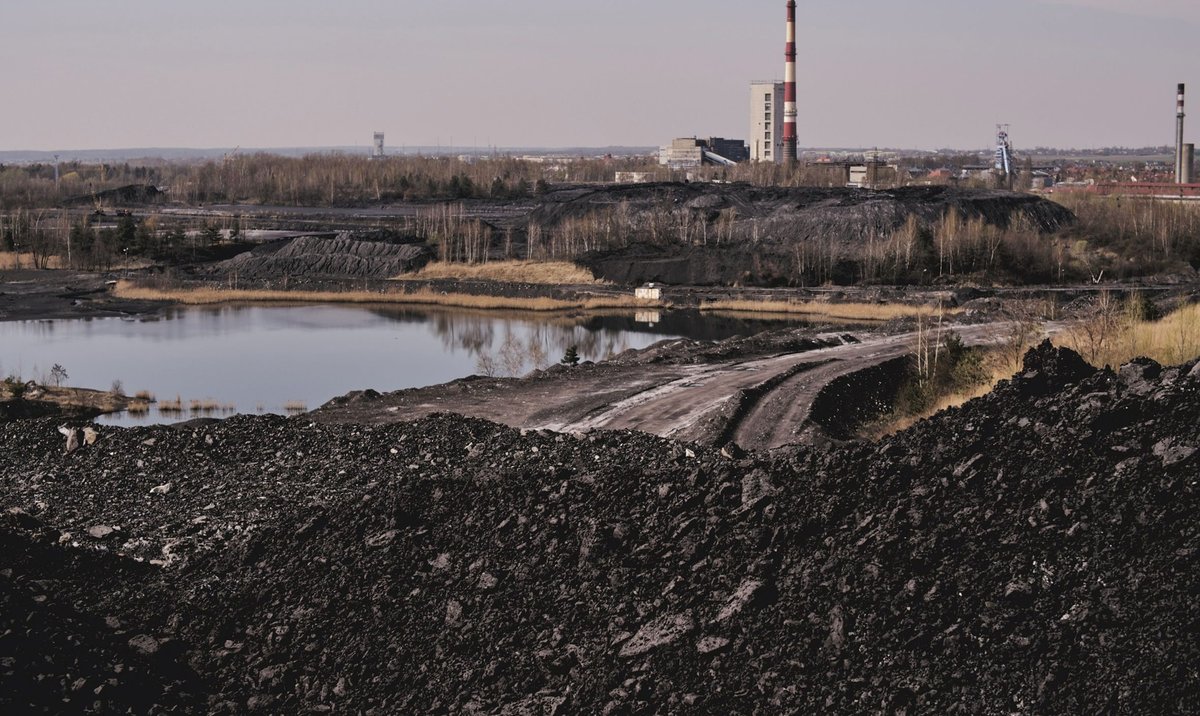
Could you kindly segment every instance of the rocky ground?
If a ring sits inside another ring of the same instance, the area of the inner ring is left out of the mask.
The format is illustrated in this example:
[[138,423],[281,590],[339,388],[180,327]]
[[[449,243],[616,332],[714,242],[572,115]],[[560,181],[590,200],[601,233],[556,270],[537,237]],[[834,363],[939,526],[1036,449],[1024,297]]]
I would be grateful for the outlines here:
[[0,321],[13,320],[42,320],[62,318],[89,318],[116,317],[148,314],[161,309],[165,304],[161,302],[136,301],[114,298],[109,290],[111,281],[115,281],[119,274],[73,271],[0,270]]
[[1182,714],[1200,711],[1196,551],[1200,433],[1200,367],[1133,363],[1115,372],[1093,370],[1071,353],[1044,346],[1028,355],[1024,372],[986,396],[879,443],[743,454],[625,432],[523,433],[491,423],[446,415],[385,426],[316,425],[307,418],[243,417],[169,427],[105,430],[97,443],[65,455],[55,420],[0,422],[0,710],[7,712],[297,712],[535,714],[595,713]]

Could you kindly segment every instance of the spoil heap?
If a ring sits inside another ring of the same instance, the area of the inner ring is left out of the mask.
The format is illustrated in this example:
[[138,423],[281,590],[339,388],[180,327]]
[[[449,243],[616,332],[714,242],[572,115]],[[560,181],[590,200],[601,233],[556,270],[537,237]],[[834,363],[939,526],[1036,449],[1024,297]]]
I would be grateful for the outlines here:
[[0,553],[0,709],[109,710],[123,698],[139,713],[199,704],[216,712],[342,710],[370,713],[1195,713],[1200,685],[1195,610],[1200,369],[1136,362],[1116,372],[1097,371],[1047,344],[1028,355],[1024,373],[986,396],[880,443],[743,457],[632,433],[528,434],[452,415],[381,427],[310,425],[302,418],[236,418],[220,423],[107,432],[96,445],[64,457],[54,422],[0,423],[0,500],[7,509]]
[[386,279],[421,268],[431,257],[427,247],[418,244],[358,239],[347,233],[332,239],[316,237],[303,237],[263,245],[208,267],[206,273],[216,276],[237,276],[239,281],[276,281],[288,278],[295,280],[322,278]]
[[[1052,234],[1072,224],[1076,217],[1065,207],[1040,197],[1020,193],[936,187],[913,187],[876,191],[847,188],[757,187],[741,184],[718,185],[697,183],[618,186],[549,196],[529,216],[528,221],[552,232],[564,226],[596,219],[623,221],[640,230],[630,234],[635,242],[587,253],[576,260],[599,277],[622,285],[655,282],[671,285],[753,286],[842,284],[872,283],[874,279],[892,283],[923,284],[930,277],[922,274],[921,257],[929,258],[927,248],[913,247],[913,262],[900,273],[873,277],[869,267],[884,254],[868,254],[912,220],[923,235],[931,238],[938,222],[949,214],[1001,228],[1020,226],[1040,234]],[[1024,282],[1041,280],[1014,262],[1012,278]],[[833,264],[815,274],[813,261]]]

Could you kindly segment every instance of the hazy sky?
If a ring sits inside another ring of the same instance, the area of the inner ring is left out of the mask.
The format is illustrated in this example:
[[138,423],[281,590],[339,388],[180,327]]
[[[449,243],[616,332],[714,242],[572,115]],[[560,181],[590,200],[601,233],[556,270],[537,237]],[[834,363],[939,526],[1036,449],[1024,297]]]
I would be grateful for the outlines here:
[[[784,0],[257,0],[0,0],[0,149],[369,145],[372,131],[386,131],[388,145],[543,146],[657,145],[677,136],[748,136],[750,80],[782,77]],[[983,147],[990,143],[996,122],[1011,122],[1013,143],[1019,146],[1161,145],[1174,142],[1174,86],[1181,81],[1193,86],[1193,125],[1200,129],[1200,0],[799,0],[800,142],[802,146]]]

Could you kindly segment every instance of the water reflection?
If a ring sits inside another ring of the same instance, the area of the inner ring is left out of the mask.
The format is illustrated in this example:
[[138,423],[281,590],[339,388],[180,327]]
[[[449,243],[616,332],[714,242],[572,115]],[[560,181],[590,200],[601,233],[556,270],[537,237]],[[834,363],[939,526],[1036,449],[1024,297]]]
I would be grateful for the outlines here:
[[68,371],[70,385],[107,390],[118,379],[128,391],[158,396],[133,412],[103,419],[115,423],[171,422],[195,417],[228,415],[235,411],[288,413],[316,407],[333,397],[366,388],[384,391],[437,384],[470,375],[519,376],[558,362],[573,345],[582,361],[599,361],[630,348],[643,348],[667,338],[719,339],[782,325],[776,322],[714,317],[685,312],[663,312],[652,322],[634,314],[580,315],[481,312],[389,306],[224,306],[175,309],[151,320],[91,319],[0,323],[0,372],[44,380],[40,373],[59,363]]

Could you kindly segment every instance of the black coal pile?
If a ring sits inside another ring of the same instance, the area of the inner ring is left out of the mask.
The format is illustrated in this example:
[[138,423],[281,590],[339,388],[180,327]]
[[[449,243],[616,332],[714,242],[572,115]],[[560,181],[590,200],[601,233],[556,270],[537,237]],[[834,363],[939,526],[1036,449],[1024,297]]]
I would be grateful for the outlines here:
[[96,444],[64,456],[56,422],[0,423],[0,503],[9,513],[0,530],[0,705],[10,711],[151,711],[529,714],[729,713],[1196,713],[1200,704],[1200,645],[1197,641],[1197,481],[1200,471],[1200,369],[1135,362],[1117,371],[1097,371],[1047,344],[1028,355],[1024,372],[987,396],[879,443],[745,455],[732,447],[721,452],[633,433],[525,434],[489,423],[447,415],[381,427],[311,425],[303,418],[241,418],[169,428],[107,430]]
[[386,279],[421,268],[432,257],[426,245],[388,241],[363,240],[351,234],[341,234],[337,238],[303,237],[277,243],[266,244],[206,268],[207,274],[237,276],[240,281],[276,280],[288,277],[297,279],[312,278],[341,278]]

